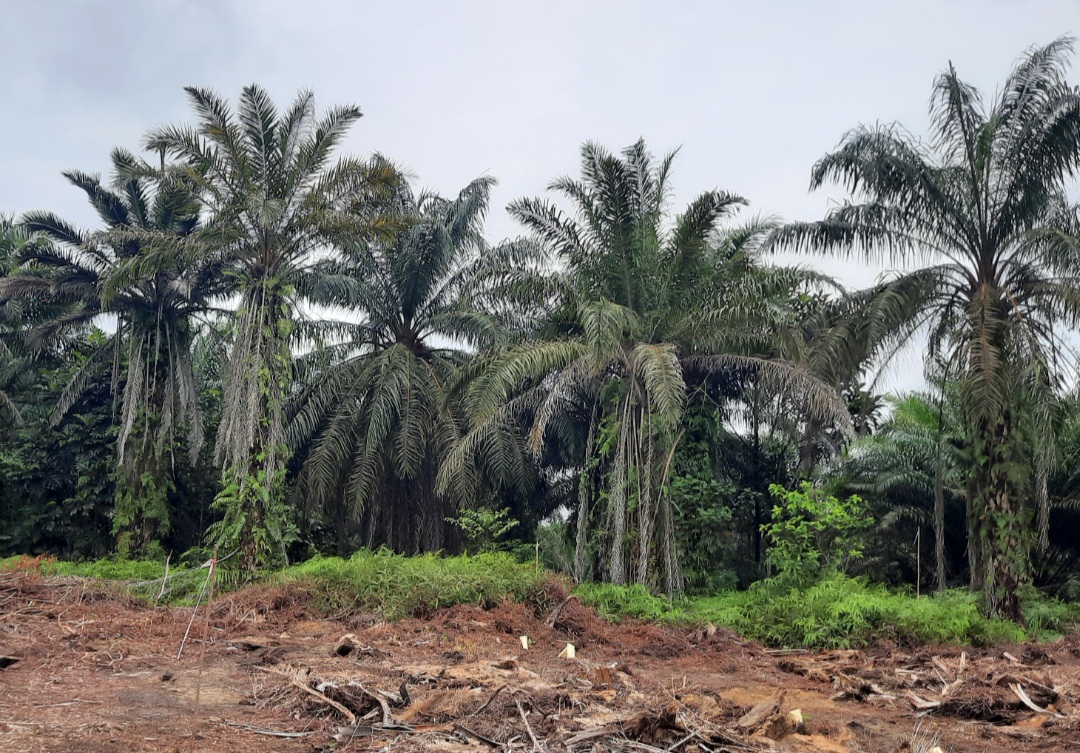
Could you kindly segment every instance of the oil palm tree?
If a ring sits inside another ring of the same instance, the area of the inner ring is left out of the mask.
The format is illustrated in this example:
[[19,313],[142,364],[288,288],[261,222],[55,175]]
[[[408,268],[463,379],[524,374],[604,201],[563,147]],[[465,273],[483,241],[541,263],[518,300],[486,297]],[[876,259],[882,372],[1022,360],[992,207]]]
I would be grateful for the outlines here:
[[[791,224],[776,234],[775,245],[827,254],[883,259],[899,267],[920,263],[919,270],[897,273],[890,283],[897,299],[929,335],[928,358],[945,360],[948,379],[959,379],[964,420],[973,442],[977,462],[967,468],[967,490],[980,541],[977,570],[988,614],[1022,620],[1016,589],[1028,578],[1033,510],[1046,506],[1045,480],[1052,451],[1051,408],[1066,349],[1054,328],[1075,325],[1080,317],[1080,255],[1076,249],[1077,211],[1067,200],[1065,180],[1075,172],[1080,155],[1080,95],[1064,80],[1072,40],[1062,39],[1024,54],[996,97],[986,106],[977,90],[960,79],[952,65],[935,82],[931,103],[932,133],[927,143],[892,125],[861,126],[845,136],[839,148],[819,161],[812,171],[811,188],[838,181],[853,194],[852,200],[834,209],[823,221]],[[1023,438],[1023,413],[1036,424]]]
[[255,85],[243,88],[235,110],[214,92],[189,86],[186,90],[198,120],[195,126],[165,126],[149,133],[147,147],[178,158],[195,184],[206,213],[206,227],[199,237],[202,244],[227,258],[231,292],[236,298],[216,454],[225,474],[226,488],[218,502],[225,516],[211,534],[215,542],[241,545],[243,561],[249,566],[283,556],[288,527],[282,484],[287,453],[285,439],[285,402],[292,383],[292,345],[298,334],[294,321],[304,278],[320,251],[348,238],[365,237],[378,223],[371,198],[396,184],[396,173],[384,160],[343,157],[334,161],[334,152],[361,113],[356,106],[338,106],[319,116],[311,92],[301,92],[289,108],[279,112],[266,91]]
[[[495,437],[510,435],[524,419],[524,443],[538,457],[550,443],[569,443],[582,424],[585,428],[583,463],[601,471],[584,474],[578,501],[577,575],[585,570],[586,527],[595,507],[604,501],[604,575],[612,581],[657,584],[672,594],[682,589],[673,514],[666,488],[690,387],[718,373],[741,371],[800,395],[819,412],[846,422],[843,404],[833,390],[809,374],[768,355],[773,344],[767,303],[756,288],[731,286],[718,257],[727,252],[717,238],[721,222],[746,202],[736,195],[713,190],[694,198],[682,214],[672,219],[668,210],[673,153],[658,162],[640,141],[616,156],[592,142],[582,146],[582,179],[560,178],[549,186],[572,202],[573,216],[549,201],[523,198],[510,205],[510,213],[530,231],[532,241],[548,255],[546,263],[507,284],[542,297],[547,310],[537,329],[523,342],[489,354],[470,367],[460,395],[469,428],[442,468],[441,483],[449,486],[477,456],[496,468],[514,463],[513,443],[503,441],[492,459]],[[759,236],[762,228],[750,226],[727,237],[734,244]],[[589,487],[589,479],[597,479],[603,488]]]
[[203,421],[192,365],[190,347],[198,316],[206,311],[218,281],[217,265],[178,254],[177,247],[193,236],[199,226],[198,209],[189,181],[168,177],[124,149],[112,151],[113,176],[110,186],[102,185],[99,176],[73,171],[63,175],[86,194],[105,228],[98,232],[83,231],[50,212],[30,212],[22,218],[27,228],[50,242],[27,245],[21,255],[21,266],[0,283],[4,299],[38,308],[27,337],[33,347],[56,345],[112,320],[115,324],[104,348],[97,348],[71,379],[53,413],[53,423],[59,422],[81,394],[96,370],[112,369],[114,388],[120,389],[120,412],[117,448],[120,467],[114,522],[120,551],[139,555],[169,529],[168,494],[171,488],[170,468],[180,442],[177,430],[182,430],[188,453],[197,457],[203,441]]
[[[21,425],[22,419],[21,410],[13,396],[14,389],[25,382],[33,362],[33,354],[28,351],[25,340],[31,322],[40,316],[47,301],[0,299],[0,409],[4,416]],[[13,217],[0,214],[0,281],[16,271],[23,256],[36,247],[47,243],[46,239],[32,232]]]
[[891,414],[875,434],[861,438],[849,447],[846,471],[849,489],[868,498],[904,499],[904,506],[892,509],[882,520],[883,526],[902,517],[924,517],[927,507],[933,512],[930,521],[935,533],[935,573],[938,591],[943,591],[947,585],[946,546],[946,505],[949,500],[963,500],[965,496],[963,469],[968,462],[955,385],[938,385],[930,392],[918,392],[891,398]]
[[483,305],[492,270],[505,262],[501,250],[487,247],[482,234],[493,178],[474,180],[452,201],[427,192],[416,196],[403,187],[400,193],[399,228],[390,238],[346,245],[338,255],[319,264],[306,291],[311,302],[360,314],[360,323],[339,325],[346,337],[312,355],[315,368],[311,386],[301,396],[292,428],[294,447],[312,442],[299,475],[295,497],[316,509],[331,510],[342,550],[350,527],[361,527],[366,545],[410,552],[439,550],[445,546],[451,498],[434,490],[436,471],[458,435],[446,389],[472,350],[487,349],[504,339],[508,326]]

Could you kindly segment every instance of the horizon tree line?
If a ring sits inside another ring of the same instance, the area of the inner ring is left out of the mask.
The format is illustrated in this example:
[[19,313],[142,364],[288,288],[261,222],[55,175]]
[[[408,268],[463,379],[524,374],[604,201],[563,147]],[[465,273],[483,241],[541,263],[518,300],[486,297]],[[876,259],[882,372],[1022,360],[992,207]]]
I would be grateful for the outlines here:
[[[319,112],[309,91],[281,110],[258,85],[245,87],[234,106],[209,89],[187,88],[196,121],[154,129],[143,141],[145,158],[117,147],[108,179],[72,170],[63,175],[89,199],[102,225],[86,231],[51,213],[36,211],[0,222],[0,397],[12,420],[0,478],[25,509],[56,527],[36,536],[64,540],[63,514],[82,515],[124,556],[152,556],[184,518],[187,538],[239,552],[244,568],[271,566],[313,551],[385,546],[404,553],[462,548],[461,513],[478,507],[509,512],[525,537],[549,535],[541,524],[561,507],[563,567],[575,576],[676,592],[708,583],[709,547],[734,546],[754,562],[736,581],[761,576],[761,528],[773,515],[767,488],[803,480],[876,499],[878,532],[910,520],[933,529],[933,579],[941,589],[964,571],[991,614],[1023,621],[1018,593],[1065,550],[1051,541],[1051,511],[1072,509],[1072,481],[1062,476],[1073,425],[1076,366],[1065,334],[1080,325],[1080,216],[1068,190],[1080,162],[1080,92],[1066,80],[1071,38],[1025,52],[998,93],[987,102],[950,67],[933,83],[929,136],[920,139],[896,125],[858,126],[812,168],[811,189],[839,183],[851,197],[818,222],[736,219],[747,201],[735,193],[708,190],[674,213],[670,201],[675,152],[657,158],[642,140],[617,153],[589,141],[582,146],[580,176],[552,180],[553,199],[520,198],[508,206],[524,235],[492,245],[483,234],[494,178],[478,178],[451,198],[417,190],[384,156],[339,156],[340,142],[362,113],[352,105]],[[929,392],[896,399],[887,419],[866,380],[918,336],[925,334]],[[865,290],[849,291],[819,271],[769,262],[776,250],[887,262],[897,270]],[[112,469],[100,454],[74,439],[90,432],[111,448]],[[35,545],[29,530],[14,536],[15,546]]]

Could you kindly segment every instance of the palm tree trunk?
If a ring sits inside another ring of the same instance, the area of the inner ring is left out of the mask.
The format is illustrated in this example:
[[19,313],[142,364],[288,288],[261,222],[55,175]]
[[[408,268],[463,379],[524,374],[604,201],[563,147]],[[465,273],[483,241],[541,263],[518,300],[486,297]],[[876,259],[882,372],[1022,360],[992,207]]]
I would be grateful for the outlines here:
[[966,550],[969,574],[969,589],[974,592],[982,591],[985,586],[985,575],[983,546],[980,540],[977,523],[982,505],[981,500],[974,498],[974,486],[969,492],[966,504]]
[[658,491],[653,476],[653,433],[649,424],[648,410],[639,407],[635,412],[636,424],[634,434],[635,463],[638,489],[637,509],[638,515],[638,562],[636,582],[641,585],[648,585],[649,569],[653,548],[652,543],[656,503],[654,496]]
[[822,421],[817,418],[812,418],[807,421],[804,433],[804,439],[800,448],[799,471],[801,477],[810,478],[820,459],[820,449],[818,444],[822,430]]
[[213,542],[224,546],[239,545],[241,566],[252,570],[281,559],[285,551],[276,551],[288,527],[281,474],[284,468],[284,393],[290,374],[289,332],[292,325],[289,306],[280,281],[265,278],[244,293],[241,305],[225,389],[217,455],[224,469],[226,488],[231,482],[234,488],[224,505],[224,516]]
[[1048,474],[1046,461],[1039,457],[1036,478],[1038,551],[1044,554],[1049,548],[1049,529],[1050,525],[1049,512]]
[[666,590],[669,597],[682,593],[685,584],[678,553],[673,510],[670,501],[666,497],[662,503],[662,516],[661,521],[664,555]]
[[996,491],[990,490],[988,510],[989,525],[986,564],[985,602],[987,615],[991,617],[1003,617],[1025,625],[1017,590],[1026,579],[1022,563],[1026,556],[1020,553],[1027,547],[1009,520],[1014,516],[1013,503],[1006,488]]
[[[611,525],[611,537],[608,567],[610,582],[624,585],[627,577],[625,559],[626,518],[628,467],[632,461],[629,438],[629,411],[624,408],[621,413],[618,439],[615,454],[609,503],[609,517]],[[624,397],[624,406],[629,400]]]
[[657,488],[657,506],[661,516],[662,547],[667,595],[671,597],[681,593],[684,587],[684,579],[678,554],[678,542],[676,534],[675,512],[669,495],[664,494],[677,448],[684,432],[681,428],[671,442],[664,463]]
[[[751,412],[753,445],[752,462],[752,474],[753,484],[757,487],[763,486],[764,482],[761,455],[760,425],[758,397],[756,388],[753,392]],[[753,527],[750,533],[753,548],[755,564],[761,564],[761,546],[762,540],[761,527],[763,522],[762,517],[762,502],[768,490],[757,488],[754,497],[754,504]]]
[[579,582],[586,580],[589,574],[588,553],[587,549],[588,539],[587,535],[589,508],[592,485],[591,472],[589,466],[589,461],[593,456],[598,420],[599,398],[593,404],[587,438],[582,475],[579,483],[578,498],[578,514],[575,544],[574,578]]
[[940,440],[940,433],[935,464],[934,512],[936,579],[938,592],[944,592],[946,588],[945,535],[945,508],[943,474]]
[[980,432],[980,453],[985,459],[984,464],[975,471],[974,478],[978,530],[977,536],[983,543],[983,587],[986,616],[1010,619],[1022,625],[1024,621],[1017,590],[1028,580],[1030,552],[1025,531],[1029,529],[1030,520],[1025,521],[1023,511],[1017,505],[1016,494],[1008,474],[1012,459],[1009,444],[1013,439],[1011,414],[1007,413],[992,423],[984,422]]

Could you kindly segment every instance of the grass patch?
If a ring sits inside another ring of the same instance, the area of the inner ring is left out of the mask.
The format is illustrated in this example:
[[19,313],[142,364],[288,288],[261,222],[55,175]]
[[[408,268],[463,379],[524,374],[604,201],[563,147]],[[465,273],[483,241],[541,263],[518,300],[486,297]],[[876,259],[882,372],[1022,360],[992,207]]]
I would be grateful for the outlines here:
[[591,607],[598,615],[612,622],[619,622],[623,617],[653,622],[669,622],[673,623],[694,622],[694,619],[683,607],[691,602],[684,600],[674,602],[654,595],[641,585],[622,586],[604,583],[581,583],[573,591],[584,604]]
[[[380,613],[388,619],[429,614],[439,608],[466,603],[492,607],[506,599],[531,602],[539,609],[548,607],[550,574],[536,569],[532,564],[520,564],[503,552],[475,556],[443,557],[437,555],[405,556],[382,550],[377,552],[361,551],[348,558],[318,557],[273,573],[248,574],[222,566],[216,578],[218,592],[226,592],[254,581],[298,585],[314,595],[317,608],[324,612],[363,611]],[[72,576],[90,579],[118,588],[132,596],[151,602],[158,599],[165,574],[164,563],[153,561],[131,561],[108,559],[86,562],[62,562],[47,558],[12,557],[0,560],[0,572],[20,570],[50,576]],[[181,565],[170,568],[160,604],[192,604],[206,580],[208,570]]]
[[[1028,630],[1006,620],[986,620],[979,611],[979,596],[961,589],[919,598],[859,579],[833,574],[806,588],[783,587],[774,581],[762,581],[746,591],[730,591],[711,597],[672,601],[653,595],[645,587],[590,583],[577,586],[574,593],[601,616],[612,621],[628,618],[671,624],[700,625],[710,622],[771,646],[817,648],[849,648],[889,641],[909,644],[948,643],[981,645],[1053,639],[1080,626],[1080,604],[1065,604],[1031,589],[1021,594]],[[455,557],[398,555],[384,551],[361,551],[348,558],[318,557],[275,573],[259,575],[259,580],[300,587],[313,595],[316,608],[325,613],[374,612],[388,619],[429,615],[439,608],[472,603],[490,608],[505,600],[530,603],[539,612],[551,609],[559,598],[550,574],[502,553]],[[163,562],[108,559],[78,563],[42,558],[11,557],[0,560],[0,572],[21,570],[51,576],[75,576],[95,580],[150,602],[158,600],[165,571]],[[207,570],[180,565],[170,569],[161,603],[191,604],[205,583]],[[218,588],[226,592],[251,581],[251,575],[223,568],[218,573]]]
[[[133,597],[150,602],[160,599],[161,604],[191,604],[206,581],[207,570],[179,565],[170,566],[167,579],[163,590],[162,582],[166,575],[164,562],[149,560],[125,560],[110,558],[81,562],[60,561],[45,557],[14,556],[0,559],[0,572],[26,571],[38,573],[45,576],[57,576],[76,577],[97,581],[105,585],[115,587]],[[226,589],[239,583],[239,575],[220,570],[217,581]]]
[[908,594],[892,592],[882,585],[836,575],[801,590],[791,589],[784,591],[763,583],[744,592],[730,593],[693,602],[688,611],[699,620],[707,620],[769,645],[789,647],[844,648],[869,645],[876,642],[981,644],[1023,641],[1028,635],[1017,624],[1002,620],[988,620],[981,615],[976,595],[960,590],[919,598]]
[[488,609],[505,600],[532,602],[539,608],[547,606],[548,596],[545,587],[551,576],[529,564],[520,564],[507,554],[491,553],[474,556],[442,557],[435,555],[403,556],[384,551],[359,551],[347,559],[335,557],[319,557],[285,569],[273,577],[276,582],[304,584],[315,594],[317,607],[329,613],[341,611],[363,611],[380,613],[387,619],[427,615],[439,608],[462,604],[478,604]]
[[652,595],[642,587],[584,584],[575,591],[583,601],[609,620],[630,617],[644,620],[686,624],[712,623],[771,646],[817,648],[850,648],[886,641],[905,643],[951,643],[981,645],[1018,642],[1030,639],[1047,640],[1076,628],[1080,620],[1080,606],[1063,604],[1031,590],[1023,596],[1028,631],[1007,620],[985,618],[980,613],[978,595],[962,590],[918,598],[858,579],[834,575],[804,589],[783,589],[765,580],[746,591],[733,591],[711,597],[670,602]]
[[[109,558],[92,561],[78,562],[60,561],[50,557],[36,557],[15,556],[0,559],[0,572],[24,571],[35,572],[48,576],[73,576],[108,581],[136,581],[160,579],[164,576],[165,567],[163,562],[134,560],[124,560]],[[170,572],[177,572],[178,568],[173,567]]]

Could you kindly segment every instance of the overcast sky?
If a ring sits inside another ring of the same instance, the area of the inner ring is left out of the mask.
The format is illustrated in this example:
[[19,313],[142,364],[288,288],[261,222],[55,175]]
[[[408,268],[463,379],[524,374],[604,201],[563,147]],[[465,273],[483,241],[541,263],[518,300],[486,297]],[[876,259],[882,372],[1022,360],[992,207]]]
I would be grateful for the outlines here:
[[[285,0],[0,0],[0,213],[46,208],[89,227],[94,219],[82,194],[63,180],[60,170],[106,171],[112,146],[137,148],[149,127],[191,119],[182,87],[208,86],[233,100],[245,84],[261,83],[283,107],[301,87],[314,89],[320,107],[353,102],[364,111],[345,148],[354,153],[380,151],[411,170],[419,184],[449,195],[482,173],[500,179],[487,232],[493,241],[519,232],[503,209],[515,197],[541,194],[553,176],[576,173],[580,142],[591,139],[617,149],[643,136],[657,154],[681,146],[673,178],[678,206],[700,190],[719,188],[740,193],[750,201],[749,213],[777,213],[788,219],[818,219],[840,191],[807,192],[810,167],[860,122],[895,121],[923,134],[932,80],[952,60],[963,77],[991,94],[1026,47],[1080,31],[1080,3],[1076,0],[948,0],[881,2],[558,0],[525,3],[506,0],[339,2]],[[806,259],[853,286],[871,283],[882,270]],[[889,380],[901,386],[909,380],[902,373]],[[918,357],[907,360],[917,373]]]

